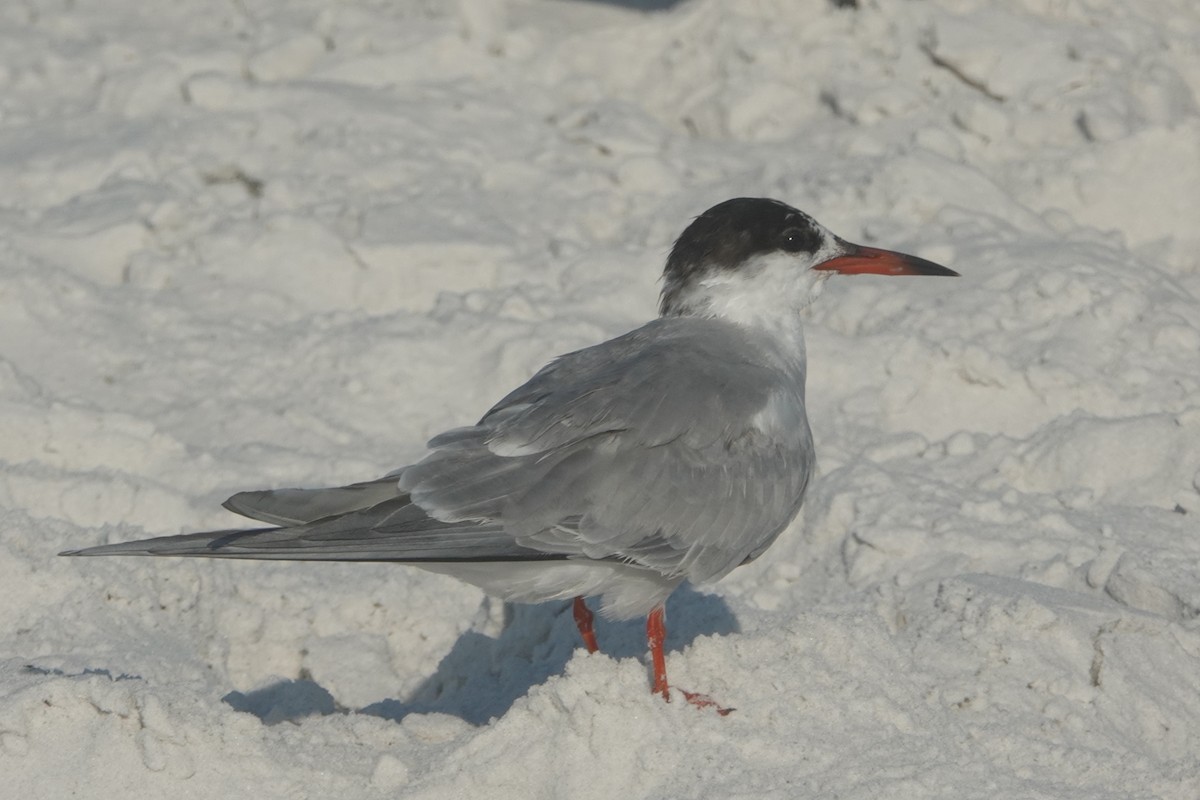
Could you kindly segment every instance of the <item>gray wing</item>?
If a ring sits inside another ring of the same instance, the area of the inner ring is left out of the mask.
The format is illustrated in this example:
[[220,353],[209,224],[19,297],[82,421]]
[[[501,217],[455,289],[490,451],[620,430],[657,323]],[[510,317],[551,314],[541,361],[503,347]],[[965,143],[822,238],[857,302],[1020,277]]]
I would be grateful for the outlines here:
[[242,492],[225,503],[232,511],[284,527],[189,534],[73,551],[77,555],[162,555],[284,559],[435,562],[586,558],[639,564],[669,576],[711,581],[763,551],[797,512],[812,468],[812,442],[803,408],[803,378],[785,375],[735,328],[712,320],[659,320],[620,338],[561,357],[497,404],[475,426],[448,431],[429,443],[433,451],[425,460],[378,480],[331,489]]
[[450,431],[432,440],[433,454],[400,472],[400,487],[433,517],[444,522],[499,521],[521,546],[544,552],[594,559],[618,559],[696,581],[714,580],[765,549],[798,511],[812,468],[812,441],[803,409],[803,379],[782,373],[738,328],[714,320],[666,319],[600,345],[560,357],[495,406],[474,426]]
[[[521,547],[498,524],[444,523],[431,519],[403,494],[376,505],[337,516],[293,526],[247,530],[226,530],[153,538],[65,552],[61,555],[112,555],[191,556],[243,559],[436,562],[523,561],[562,558]],[[285,490],[317,494],[339,490]]]

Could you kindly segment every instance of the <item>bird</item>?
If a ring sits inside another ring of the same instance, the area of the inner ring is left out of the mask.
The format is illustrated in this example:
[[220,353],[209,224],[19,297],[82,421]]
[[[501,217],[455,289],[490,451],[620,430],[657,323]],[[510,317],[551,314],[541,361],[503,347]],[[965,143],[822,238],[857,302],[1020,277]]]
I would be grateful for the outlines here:
[[[600,597],[601,613],[612,619],[646,618],[652,693],[671,701],[664,654],[666,599],[682,582],[711,583],[761,556],[798,515],[815,467],[815,450],[805,405],[806,357],[802,316],[832,275],[957,276],[956,271],[916,256],[854,244],[836,236],[807,214],[777,199],[740,197],[721,202],[695,217],[676,240],[664,265],[658,317],[621,336],[557,357],[494,405],[476,424],[449,430],[430,439],[426,457],[377,479],[331,488],[245,491],[228,498],[225,508],[269,526],[174,535],[65,551],[72,556],[136,555],[402,563],[455,577],[507,602],[568,601],[588,653],[599,651],[589,597]],[[729,713],[706,695],[679,690],[688,703]]]

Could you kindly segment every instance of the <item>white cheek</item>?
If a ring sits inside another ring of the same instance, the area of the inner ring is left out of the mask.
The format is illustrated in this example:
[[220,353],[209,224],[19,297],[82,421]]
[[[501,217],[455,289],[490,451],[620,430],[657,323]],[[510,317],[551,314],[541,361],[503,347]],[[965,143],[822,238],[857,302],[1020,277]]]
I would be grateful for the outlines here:
[[778,253],[763,257],[761,261],[736,272],[715,275],[701,282],[700,292],[708,297],[710,307],[719,314],[736,318],[756,317],[767,318],[794,312],[806,307],[819,296],[830,273],[811,269],[793,257]]

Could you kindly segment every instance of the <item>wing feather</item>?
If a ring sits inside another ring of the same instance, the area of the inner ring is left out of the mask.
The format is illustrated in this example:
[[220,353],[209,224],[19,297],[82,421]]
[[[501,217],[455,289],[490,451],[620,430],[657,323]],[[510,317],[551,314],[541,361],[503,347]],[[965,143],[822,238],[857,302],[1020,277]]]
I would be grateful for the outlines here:
[[803,366],[775,357],[772,343],[717,319],[661,319],[617,339],[560,357],[498,403],[475,425],[446,431],[430,441],[430,456],[378,480],[331,489],[246,492],[232,496],[226,506],[240,514],[284,527],[246,531],[217,531],[93,548],[76,554],[196,555],[209,557],[428,562],[517,561],[572,558],[622,562],[656,571],[665,579],[713,580],[762,552],[797,513],[813,466],[811,437],[803,407]]
[[256,520],[284,526],[301,524],[370,507],[401,494],[396,477],[389,476],[376,480],[342,487],[311,489],[283,489],[240,492],[229,498],[223,505],[231,511]]
[[470,561],[516,561],[543,560],[554,555],[523,548],[498,525],[440,523],[431,519],[405,497],[397,497],[372,507],[317,522],[287,527],[246,530],[224,530],[156,538],[71,551],[70,555],[121,555],[196,556],[241,559],[437,562]]
[[[797,513],[812,467],[812,441],[803,412],[803,379],[763,355],[764,347],[739,328],[714,320],[666,319],[606,343],[559,358],[497,404],[473,427],[449,432],[432,440],[433,454],[400,473],[400,487],[437,520],[499,522],[522,546],[595,559],[621,559],[698,581],[718,578],[767,545]],[[763,410],[779,405],[796,408],[793,429],[764,431],[758,421]]]

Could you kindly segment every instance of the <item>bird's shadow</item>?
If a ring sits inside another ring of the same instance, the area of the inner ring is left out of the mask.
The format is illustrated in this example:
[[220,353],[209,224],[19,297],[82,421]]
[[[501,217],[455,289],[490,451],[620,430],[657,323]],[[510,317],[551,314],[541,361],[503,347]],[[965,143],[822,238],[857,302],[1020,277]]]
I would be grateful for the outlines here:
[[[478,726],[502,715],[532,687],[563,671],[567,662],[581,645],[573,620],[570,602],[533,605],[504,604],[499,629],[494,636],[474,629],[462,634],[439,664],[437,670],[404,699],[383,699],[356,711],[399,722],[410,714],[444,713]],[[258,716],[266,725],[345,710],[326,689],[306,676],[298,680],[279,682],[252,692],[231,692],[222,699],[234,708]],[[726,602],[719,596],[700,593],[686,583],[667,600],[667,652],[679,651],[700,636],[738,633],[738,622]],[[611,622],[596,616],[595,629],[603,654],[613,658],[641,657],[647,649],[644,620]]]

